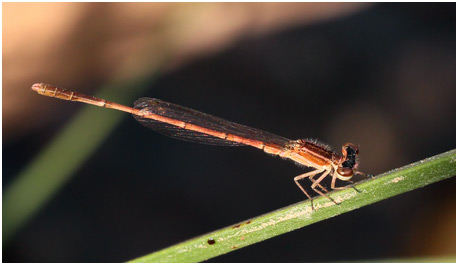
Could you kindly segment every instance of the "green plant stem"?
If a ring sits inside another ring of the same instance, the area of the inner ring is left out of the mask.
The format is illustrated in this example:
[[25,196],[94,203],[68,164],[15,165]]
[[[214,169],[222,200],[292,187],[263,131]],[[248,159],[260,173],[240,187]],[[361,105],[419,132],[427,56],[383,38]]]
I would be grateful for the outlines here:
[[456,172],[456,151],[452,150],[447,152],[385,173],[373,178],[361,182],[354,186],[361,192],[359,193],[350,188],[344,190],[333,192],[329,194],[339,205],[334,204],[325,198],[317,198],[313,200],[316,209],[313,212],[309,200],[289,206],[217,231],[204,235],[130,261],[131,262],[200,262],[256,243],[303,227],[376,202],[455,176]]

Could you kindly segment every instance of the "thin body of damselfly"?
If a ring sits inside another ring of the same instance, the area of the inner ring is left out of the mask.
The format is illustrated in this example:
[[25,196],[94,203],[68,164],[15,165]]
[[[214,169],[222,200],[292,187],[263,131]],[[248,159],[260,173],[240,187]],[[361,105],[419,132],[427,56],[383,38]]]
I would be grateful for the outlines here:
[[135,101],[133,108],[106,100],[71,91],[42,83],[35,83],[31,89],[42,95],[67,100],[81,102],[101,107],[113,109],[129,113],[143,125],[167,136],[183,140],[204,144],[230,146],[250,146],[260,149],[269,154],[277,155],[283,158],[292,160],[301,165],[315,169],[293,178],[296,184],[308,198],[313,199],[298,181],[308,177],[312,183],[311,188],[316,192],[334,202],[327,194],[328,190],[319,183],[328,175],[332,176],[331,189],[342,189],[346,187],[336,187],[336,180],[349,181],[356,174],[364,174],[357,171],[357,158],[360,151],[356,145],[349,143],[342,146],[342,155],[335,153],[327,146],[312,140],[301,139],[297,140],[292,140],[270,133],[232,122],[188,108],[153,98],[141,98]]

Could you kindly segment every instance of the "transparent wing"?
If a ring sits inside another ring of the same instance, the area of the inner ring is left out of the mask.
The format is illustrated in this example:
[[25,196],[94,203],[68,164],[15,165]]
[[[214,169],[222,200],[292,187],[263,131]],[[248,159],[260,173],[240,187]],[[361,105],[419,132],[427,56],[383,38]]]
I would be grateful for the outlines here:
[[[291,142],[289,139],[257,129],[252,128],[232,122],[188,108],[153,98],[141,98],[134,102],[134,107],[138,109],[145,109],[154,114],[188,123],[213,130],[230,134],[245,138],[284,146]],[[155,120],[134,115],[133,117],[143,125],[164,135],[174,138],[187,141],[211,145],[234,146],[241,146],[245,144],[221,139],[204,133],[196,132],[181,128],[167,123],[161,122]]]

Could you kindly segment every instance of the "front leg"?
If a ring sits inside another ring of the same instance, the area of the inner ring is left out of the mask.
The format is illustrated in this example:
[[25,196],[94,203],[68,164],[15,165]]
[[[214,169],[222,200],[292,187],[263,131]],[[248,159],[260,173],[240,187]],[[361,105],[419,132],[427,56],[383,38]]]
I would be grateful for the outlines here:
[[[336,172],[334,175],[333,173],[333,176],[331,184],[331,188],[334,190],[342,190],[347,188],[345,187],[335,187],[335,182],[337,178]],[[352,185],[349,186],[352,187],[356,192],[360,193],[361,192]],[[343,180],[349,182],[352,184],[355,183],[351,180]]]
[[[321,185],[322,184],[317,183],[317,186],[321,188],[325,193],[328,193],[329,192],[326,188]],[[313,178],[313,176],[312,176],[309,178],[312,183],[315,184],[316,182]]]
[[306,192],[304,188],[300,185],[299,180],[309,177],[311,178],[316,175],[321,173],[325,170],[323,169],[318,169],[313,171],[305,173],[295,177],[294,180],[296,184],[309,199],[310,199],[311,203],[312,210],[314,210],[313,201],[312,197]]
[[316,186],[320,185],[319,183],[329,174],[332,169],[330,168],[326,170],[325,170],[321,176],[315,181],[314,182],[311,187],[312,187],[313,190],[322,196],[325,197],[331,201],[335,204],[337,205],[339,204],[330,197],[317,189],[316,190]]

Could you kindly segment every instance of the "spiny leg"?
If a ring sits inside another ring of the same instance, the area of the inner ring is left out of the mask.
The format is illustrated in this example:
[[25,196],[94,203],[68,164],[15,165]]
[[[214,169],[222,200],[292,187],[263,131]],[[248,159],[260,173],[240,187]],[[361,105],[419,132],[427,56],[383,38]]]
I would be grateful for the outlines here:
[[[320,184],[315,181],[316,180],[311,179],[312,183],[314,184],[316,183],[317,185],[317,187],[320,187],[324,193],[325,194],[329,193],[329,191],[324,187]],[[320,195],[324,196],[325,197],[326,197],[332,201],[333,201],[332,199],[327,196],[320,193]],[[315,188],[314,190],[316,191]]]
[[353,184],[354,184],[354,182],[350,180],[347,181],[351,183],[350,187],[354,189],[357,193],[361,193],[362,192],[357,189],[356,188]]
[[[322,184],[317,183],[317,186],[321,188],[325,193],[328,193],[329,192],[326,188],[321,185]],[[314,185],[316,182],[313,178],[315,176],[310,176],[309,178]]]
[[326,169],[323,174],[316,180],[312,186],[311,186],[313,190],[322,196],[325,197],[331,201],[335,204],[338,205],[338,203],[330,197],[324,193],[323,193],[317,189],[315,187],[330,173],[331,169]]
[[[335,187],[335,182],[337,178],[337,175],[335,174],[334,173],[331,184],[331,189],[336,190],[342,190],[346,188],[347,187]],[[356,192],[361,193],[361,192],[352,185],[349,186],[354,189]],[[349,182],[353,184],[354,182],[351,180],[343,180]]]
[[[373,179],[375,178],[375,175],[371,174],[367,174],[359,171],[355,171],[354,174],[356,174],[360,175],[364,177],[368,177],[369,179],[369,177]],[[355,188],[353,185],[352,185],[350,185],[356,192],[360,193],[362,192]],[[349,182],[353,184],[354,182],[350,180],[346,180]]]
[[374,178],[376,176],[372,174],[368,174],[358,171],[357,171],[353,173],[356,174],[366,177]]
[[300,185],[299,180],[304,179],[302,178],[312,177],[324,171],[324,169],[318,169],[313,171],[305,173],[295,177],[294,180],[296,184],[310,200],[311,202],[311,206],[313,211],[314,210],[313,201],[312,197],[306,192],[304,188]]

